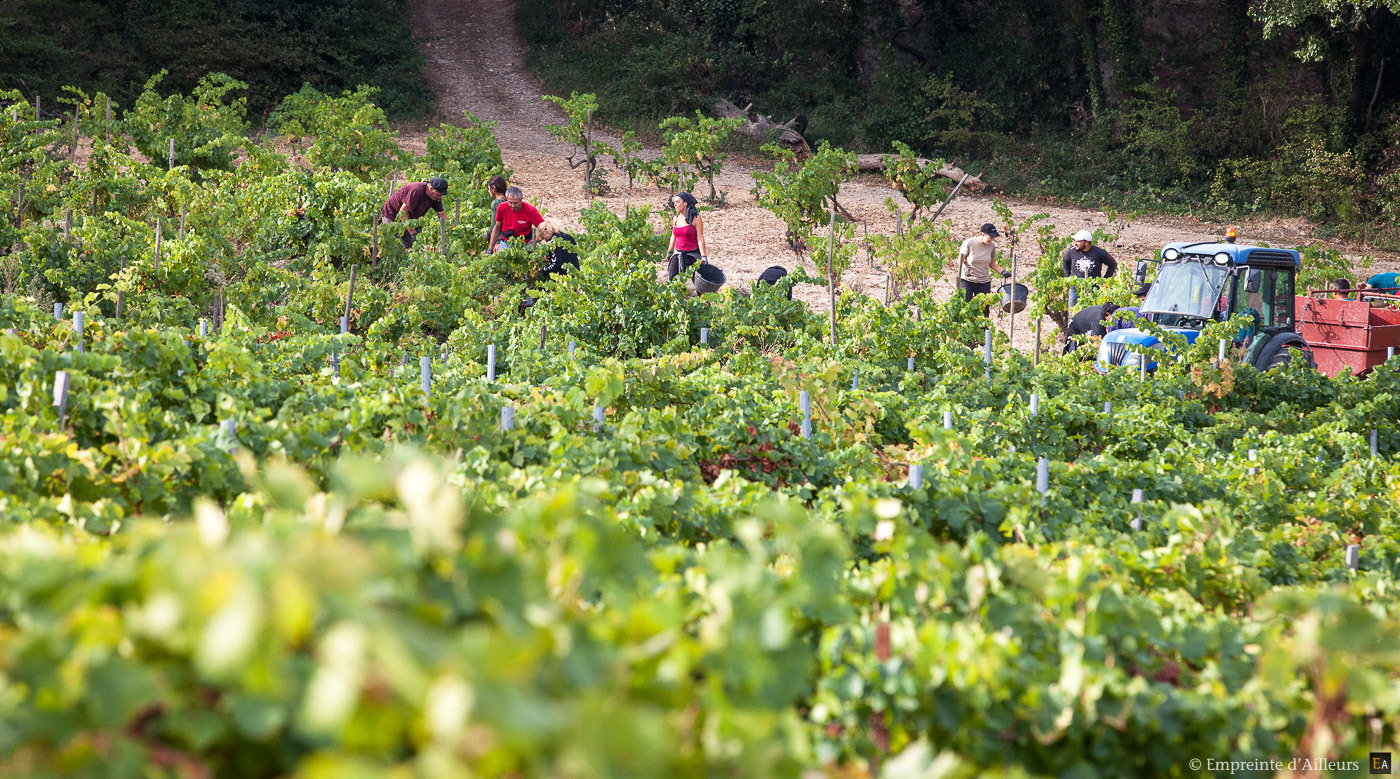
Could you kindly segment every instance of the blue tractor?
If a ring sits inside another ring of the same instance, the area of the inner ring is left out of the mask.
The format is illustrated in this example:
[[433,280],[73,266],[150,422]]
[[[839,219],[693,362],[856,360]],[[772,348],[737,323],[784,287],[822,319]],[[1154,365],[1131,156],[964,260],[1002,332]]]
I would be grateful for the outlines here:
[[[1222,243],[1199,243],[1179,242],[1166,245],[1161,252],[1160,269],[1140,309],[1139,315],[1185,336],[1192,344],[1209,321],[1224,321],[1237,314],[1252,314],[1254,325],[1235,335],[1235,345],[1245,347],[1245,361],[1264,371],[1301,359],[1315,366],[1310,347],[1295,330],[1295,279],[1302,260],[1298,251]],[[1168,347],[1151,334],[1136,328],[1112,330],[1101,341],[1096,359],[1096,369],[1106,373],[1113,365],[1152,372]],[[1138,261],[1137,272],[1138,283],[1145,283],[1150,261]]]

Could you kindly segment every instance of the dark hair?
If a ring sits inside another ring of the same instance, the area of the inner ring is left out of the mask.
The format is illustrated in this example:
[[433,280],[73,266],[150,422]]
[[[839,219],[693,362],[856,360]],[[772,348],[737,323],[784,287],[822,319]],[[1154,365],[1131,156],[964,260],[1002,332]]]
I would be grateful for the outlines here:
[[1107,317],[1113,315],[1120,307],[1118,304],[1110,302],[1103,305],[1103,316]]
[[1347,290],[1351,289],[1350,281],[1345,278],[1336,278],[1331,281],[1331,288],[1335,290]]
[[685,192],[680,192],[672,196],[679,198],[686,204],[685,215],[686,224],[691,224],[698,215],[698,201],[691,193]]
[[500,195],[504,194],[508,186],[507,180],[501,175],[497,174],[492,176],[487,183],[488,191],[493,194]]

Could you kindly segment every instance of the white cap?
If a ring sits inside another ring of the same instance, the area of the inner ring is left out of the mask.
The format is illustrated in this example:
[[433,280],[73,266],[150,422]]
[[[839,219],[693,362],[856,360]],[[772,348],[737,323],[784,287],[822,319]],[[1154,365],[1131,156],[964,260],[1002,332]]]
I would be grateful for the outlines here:
[[1093,237],[1091,232],[1086,230],[1080,230],[1072,236],[1072,241],[1092,241]]

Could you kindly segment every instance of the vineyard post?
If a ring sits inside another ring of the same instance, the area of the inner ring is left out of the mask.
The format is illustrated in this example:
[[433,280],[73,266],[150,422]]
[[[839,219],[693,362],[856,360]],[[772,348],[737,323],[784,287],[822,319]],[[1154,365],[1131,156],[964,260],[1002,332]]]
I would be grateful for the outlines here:
[[1039,408],[1039,394],[1032,392],[1029,400],[1030,408],[1030,416],[1034,417],[1038,416]]
[[856,368],[853,374],[851,389],[853,391],[859,390],[859,370],[860,369]]
[[1138,516],[1129,522],[1133,531],[1140,531],[1142,527],[1143,517],[1143,510],[1141,505],[1144,498],[1144,490],[1140,488],[1135,488],[1132,493],[1131,502],[1138,505]]
[[569,356],[572,360],[575,356],[576,346],[576,341],[570,340],[568,347]]
[[62,321],[63,315],[64,303],[55,303],[53,307],[53,311],[55,320]]
[[1369,440],[1370,446],[1370,453],[1372,457],[1378,456],[1378,430],[1374,428],[1370,432]]
[[540,332],[540,342],[539,347],[542,351],[545,348],[547,335],[547,323],[542,321]]
[[1226,357],[1227,343],[1227,339],[1222,338],[1219,340],[1218,355],[1218,362],[1223,363]]
[[1017,282],[1016,237],[1014,230],[1008,230],[1010,249],[1009,247],[1011,268],[1010,287],[1010,313],[1008,339],[1014,349],[1014,341],[1016,306],[1016,290],[1015,286]]
[[72,248],[73,213],[71,208],[65,209],[64,230],[64,237],[70,249]]
[[487,381],[495,382],[496,372],[496,345],[491,343],[488,347],[487,366]]
[[156,217],[155,222],[155,237],[154,235],[155,257],[154,270],[159,273],[162,248],[162,221],[161,217]]
[[828,281],[830,293],[831,310],[830,315],[830,335],[833,348],[836,344],[836,329],[837,325],[835,281],[834,274],[834,246],[835,203],[833,198],[830,220],[828,255]]
[[186,238],[186,233],[187,207],[185,203],[181,203],[179,238],[182,241]]
[[432,382],[431,373],[431,356],[422,356],[420,359],[420,386],[426,398],[431,398],[431,393]]
[[943,413],[943,428],[946,430],[952,430],[954,425],[954,418],[952,410],[945,410]]
[[920,464],[911,464],[909,467],[909,486],[913,489],[917,490],[923,488],[924,466]]
[[514,407],[510,405],[506,405],[501,408],[500,425],[501,431],[508,431],[513,428],[515,413]]
[[344,335],[348,333],[348,317],[342,316],[340,320],[340,334]]
[[986,378],[990,380],[992,360],[992,337],[991,328],[984,329],[984,369]]
[[1356,544],[1351,544],[1346,547],[1346,565],[1347,569],[1354,572],[1358,570],[1359,566],[1359,554],[1360,546]]
[[172,170],[175,166],[175,140],[172,136],[169,141],[168,168]]
[[910,372],[914,371],[915,363],[914,357],[910,356],[907,360],[906,370]]
[[80,353],[84,352],[84,346],[83,342],[84,332],[84,315],[82,311],[73,311],[73,328],[75,332],[76,340],[76,350]]
[[863,243],[867,254],[868,266],[872,268],[874,267],[873,255],[873,248],[869,241],[868,232],[868,220],[862,220],[863,238]]
[[1104,405],[1103,410],[1105,417],[1110,417],[1112,413],[1112,401],[1105,401]]
[[127,260],[125,255],[121,255],[120,260],[115,316],[119,321],[122,316],[122,311],[124,295],[124,291],[121,284],[125,274]]
[[355,285],[357,264],[352,264],[350,269],[349,284],[344,308],[344,312],[342,320],[342,332],[346,332],[351,311],[351,306]]
[[68,394],[70,383],[70,374],[66,371],[58,371],[55,375],[53,391],[54,404],[59,410],[59,430],[66,426],[66,413],[68,401]]
[[377,267],[378,252],[377,243],[377,227],[379,223],[379,216],[377,213],[372,217],[371,228],[371,253],[372,267]]
[[805,439],[810,439],[812,435],[812,419],[810,395],[806,389],[799,392],[799,404],[803,417],[800,429],[800,436]]
[[1041,457],[1038,461],[1037,468],[1036,489],[1042,496],[1042,505],[1044,505],[1049,485],[1049,463],[1048,458]]
[[[1249,462],[1254,463],[1257,459],[1257,450],[1249,449],[1247,454]],[[1257,471],[1257,466],[1251,465],[1247,470],[1248,475],[1255,475]]]
[[208,318],[200,318],[198,328],[198,333],[200,338],[208,338]]
[[224,445],[225,451],[231,454],[237,449],[236,429],[236,425],[233,419],[225,419],[221,421],[221,426],[224,438]]
[[700,330],[700,343],[702,346],[708,344],[708,328],[703,326]]
[[1144,353],[1141,358],[1139,364],[1140,370],[1139,379],[1140,383],[1146,381],[1147,370],[1146,365],[1147,355]]
[[599,402],[595,400],[593,407],[593,430],[596,432],[600,431],[603,425],[605,417],[605,409],[601,406]]

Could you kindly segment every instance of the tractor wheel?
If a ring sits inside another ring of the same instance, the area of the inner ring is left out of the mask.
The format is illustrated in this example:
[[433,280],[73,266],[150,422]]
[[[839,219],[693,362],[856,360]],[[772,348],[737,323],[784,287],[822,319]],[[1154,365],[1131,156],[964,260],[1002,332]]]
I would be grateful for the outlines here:
[[1269,371],[1285,366],[1295,360],[1304,360],[1309,367],[1315,368],[1316,364],[1311,353],[1295,345],[1290,345],[1279,349],[1262,369]]

